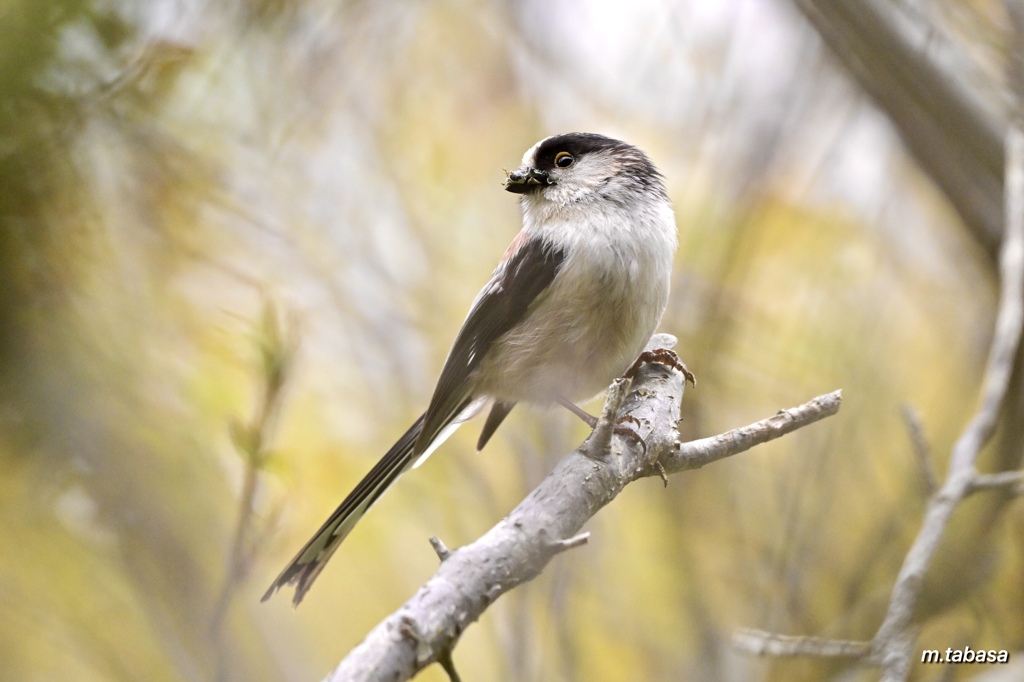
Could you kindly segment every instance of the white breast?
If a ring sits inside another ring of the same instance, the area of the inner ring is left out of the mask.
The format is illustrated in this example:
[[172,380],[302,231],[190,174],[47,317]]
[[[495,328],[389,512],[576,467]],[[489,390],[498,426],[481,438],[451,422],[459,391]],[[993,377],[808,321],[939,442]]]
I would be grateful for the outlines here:
[[564,248],[567,255],[558,274],[546,293],[534,303],[526,320],[497,341],[477,374],[479,391],[504,400],[546,404],[563,397],[576,402],[599,393],[634,360],[654,332],[667,303],[672,259],[676,246],[675,218],[667,201],[657,199],[630,213],[614,202],[602,201],[558,206],[546,201],[524,201],[524,227],[533,234]]

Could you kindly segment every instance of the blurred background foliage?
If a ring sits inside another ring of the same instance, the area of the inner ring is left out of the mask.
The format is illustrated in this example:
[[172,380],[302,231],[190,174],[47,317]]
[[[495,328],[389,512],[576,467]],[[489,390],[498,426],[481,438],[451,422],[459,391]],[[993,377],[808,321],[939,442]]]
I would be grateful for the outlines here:
[[[839,387],[846,397],[839,417],[703,471],[635,485],[591,523],[592,542],[557,559],[545,575],[499,602],[464,637],[454,659],[467,680],[862,680],[878,673],[832,662],[755,660],[732,649],[729,638],[738,627],[849,638],[872,636],[927,499],[900,407],[916,409],[940,473],[952,442],[973,411],[990,335],[996,294],[993,260],[906,152],[886,118],[831,59],[817,34],[787,2],[650,0],[628,3],[466,2],[374,3],[357,0],[3,0],[0,23],[0,678],[14,680],[316,680],[431,574],[437,560],[426,539],[436,533],[451,547],[469,542],[497,521],[587,432],[569,413],[517,410],[483,454],[472,452],[479,426],[470,425],[383,500],[355,531],[297,612],[283,595],[261,605],[258,598],[277,571],[423,407],[465,310],[520,224],[517,202],[499,188],[503,175],[538,138],[570,130],[600,131],[642,146],[663,170],[677,211],[680,239],[671,303],[663,324],[700,383],[685,396],[684,436],[705,437]],[[1024,513],[1019,506],[958,529],[935,566],[920,647],[1024,648]],[[998,3],[932,2],[931,15],[998,82],[1008,36]],[[916,679],[967,679],[965,667],[915,670]]]

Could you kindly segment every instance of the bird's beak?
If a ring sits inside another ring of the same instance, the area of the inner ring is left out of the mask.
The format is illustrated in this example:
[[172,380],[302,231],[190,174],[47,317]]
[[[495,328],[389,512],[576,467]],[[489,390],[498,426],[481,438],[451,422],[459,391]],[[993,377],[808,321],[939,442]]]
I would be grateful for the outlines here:
[[524,166],[506,175],[507,176],[504,184],[505,191],[521,194],[531,193],[540,189],[541,187],[553,184],[549,176],[548,172],[539,170],[528,166]]

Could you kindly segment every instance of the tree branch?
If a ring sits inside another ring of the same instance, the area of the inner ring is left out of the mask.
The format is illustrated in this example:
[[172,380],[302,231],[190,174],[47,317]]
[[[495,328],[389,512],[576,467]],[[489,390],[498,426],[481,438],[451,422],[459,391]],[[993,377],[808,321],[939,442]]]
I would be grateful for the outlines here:
[[[970,492],[977,478],[975,464],[979,451],[991,439],[1000,415],[1020,343],[1024,313],[1024,128],[1019,106],[1005,141],[1006,165],[1005,227],[1000,254],[1000,296],[993,341],[989,352],[982,390],[981,406],[953,447],[946,481],[930,503],[921,529],[907,555],[896,580],[886,615],[873,641],[873,648],[884,669],[883,680],[894,682],[905,680],[909,672],[912,644],[912,616],[923,585],[925,572],[942,538],[954,509]],[[1022,18],[1017,7],[1016,18],[1019,24]]]
[[[383,621],[325,678],[329,682],[360,680],[406,680],[431,663],[447,661],[462,632],[501,595],[537,576],[555,555],[585,542],[587,535],[578,535],[582,526],[634,479],[658,474],[658,462],[670,471],[693,469],[746,450],[836,413],[842,400],[838,390],[757,423],[711,438],[680,445],[676,428],[685,383],[680,372],[656,363],[643,366],[635,377],[617,415],[631,415],[646,446],[611,429],[598,429],[585,443],[561,460],[550,474],[509,515],[471,545],[441,553],[444,559],[432,577],[401,607]],[[672,345],[660,334],[654,338],[663,346]],[[611,391],[612,402],[621,399],[616,390]],[[603,422],[614,423],[604,415]]]
[[905,3],[888,0],[793,0],[833,53],[880,109],[885,111],[912,155],[948,198],[976,240],[994,257],[998,252],[1003,228],[1002,197],[1003,167],[1002,143],[1008,123],[996,106],[998,85],[985,75],[959,47]]
[[[894,584],[887,612],[870,645],[860,656],[883,667],[883,682],[901,682],[908,677],[919,626],[913,619],[927,571],[956,508],[966,496],[983,489],[1013,490],[1021,485],[1021,472],[978,475],[975,464],[980,450],[991,439],[1004,407],[1016,359],[1020,356],[1022,327],[1024,323],[1024,52],[1018,47],[1011,56],[1010,81],[1018,102],[1003,141],[1005,177],[1000,184],[1006,189],[1001,215],[1005,216],[999,255],[1000,292],[993,338],[986,364],[979,408],[954,445],[945,483],[931,496],[921,529],[910,548]],[[875,0],[844,6],[831,0],[800,0],[800,5],[815,22],[815,11],[835,17],[855,18],[881,21],[891,54],[902,54],[921,62],[917,71],[942,70],[923,56],[914,37],[908,34],[912,27],[894,13],[904,11],[897,5],[882,6]],[[984,119],[971,115],[967,107],[961,113],[979,144],[993,132]],[[1015,26],[1016,46],[1024,36],[1024,2],[1009,0],[1006,6]],[[812,647],[765,646],[758,653],[775,653],[780,650],[785,655],[828,655]],[[946,132],[937,146],[946,155],[948,145],[958,145],[963,133]],[[869,90],[878,99],[878,90],[885,90],[884,77],[873,73],[868,80],[879,79]],[[802,641],[806,638],[788,638],[778,635],[765,635],[780,641]],[[890,114],[898,126],[907,122],[892,110]],[[960,163],[954,152],[946,163]],[[956,87],[945,94],[955,100]],[[842,643],[814,640],[817,645]],[[896,101],[896,93],[882,93]],[[917,88],[907,88],[912,97]],[[930,79],[925,79],[924,88],[928,89]]]

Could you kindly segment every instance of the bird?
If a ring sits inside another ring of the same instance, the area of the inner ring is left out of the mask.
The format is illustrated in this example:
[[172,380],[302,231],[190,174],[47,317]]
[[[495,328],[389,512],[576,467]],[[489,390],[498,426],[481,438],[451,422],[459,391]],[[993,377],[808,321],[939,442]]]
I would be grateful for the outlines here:
[[525,151],[520,168],[506,174],[504,189],[520,196],[523,227],[505,251],[491,277],[476,296],[446,358],[427,408],[357,485],[275,579],[261,600],[266,601],[279,589],[294,584],[293,604],[297,607],[334,552],[366,512],[402,474],[420,464],[463,422],[490,407],[476,445],[481,450],[517,403],[565,406],[594,426],[597,421],[576,405],[596,396],[633,364],[658,326],[668,302],[672,265],[677,245],[676,221],[661,173],[641,149],[616,139],[595,133],[570,132],[544,138]]

